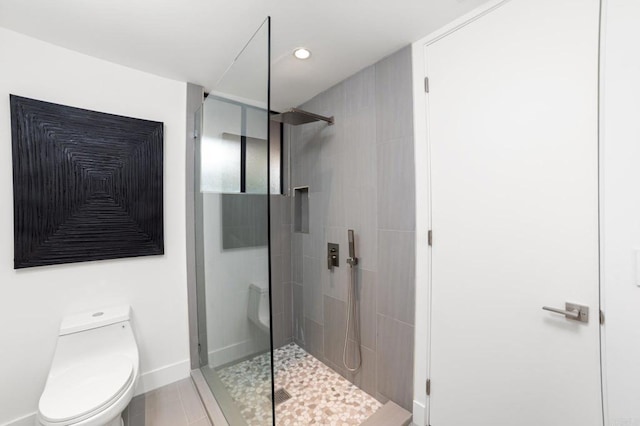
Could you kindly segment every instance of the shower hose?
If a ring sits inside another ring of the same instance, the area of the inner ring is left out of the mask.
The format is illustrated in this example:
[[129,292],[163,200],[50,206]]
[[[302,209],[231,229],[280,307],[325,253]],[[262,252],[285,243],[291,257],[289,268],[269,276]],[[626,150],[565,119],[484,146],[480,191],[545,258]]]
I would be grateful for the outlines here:
[[[347,320],[343,351],[343,363],[346,369],[350,372],[354,372],[358,371],[362,364],[361,343],[360,327],[358,311],[358,306],[356,294],[356,269],[354,265],[350,265],[350,279],[348,292],[347,313]],[[354,367],[349,367],[347,360],[349,333],[352,325],[353,327],[353,334],[355,342],[355,351],[357,355],[357,361]]]

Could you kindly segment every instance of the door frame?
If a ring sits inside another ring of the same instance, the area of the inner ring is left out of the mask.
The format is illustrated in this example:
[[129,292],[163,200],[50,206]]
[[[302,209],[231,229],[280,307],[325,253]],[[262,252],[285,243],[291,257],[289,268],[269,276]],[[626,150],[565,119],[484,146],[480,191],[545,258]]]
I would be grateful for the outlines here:
[[[606,140],[604,128],[604,108],[605,90],[604,83],[606,80],[605,75],[607,27],[606,24],[608,0],[600,0],[599,46],[598,107],[598,198],[599,256],[600,260],[599,271],[599,286],[600,312],[606,312],[606,285],[604,265],[603,261],[604,251],[604,247],[603,243],[605,230],[603,226],[604,210],[603,193],[604,195],[604,144]],[[600,334],[600,353],[601,391],[603,415],[603,425],[606,426],[610,425],[607,385],[607,370],[606,347],[605,343],[606,339],[606,327],[601,323]]]
[[[512,0],[490,0],[482,5],[445,26],[411,44],[412,46],[413,110],[414,118],[414,145],[416,197],[416,303],[414,363],[413,419],[414,425],[427,426],[429,418],[429,399],[427,395],[426,384],[430,374],[431,293],[431,250],[428,233],[431,229],[430,158],[430,147],[428,127],[428,97],[426,91],[426,47],[506,4]],[[605,425],[607,425],[607,409],[604,341],[603,336],[604,331],[602,327],[600,331],[602,397]],[[606,7],[606,0],[600,0],[601,8],[600,37],[600,49],[602,49],[604,33],[603,22],[603,14]],[[601,151],[602,133],[602,105],[599,101],[599,146]],[[600,307],[603,307],[603,296],[602,279],[600,279]],[[602,50],[600,50],[600,82],[603,68]],[[598,190],[600,194],[602,181],[600,171]],[[600,100],[604,88],[599,84]],[[599,224],[601,220],[601,212],[599,212]],[[599,163],[601,160],[601,152],[599,152]],[[432,237],[437,241],[437,234]],[[603,270],[599,264],[601,275]]]

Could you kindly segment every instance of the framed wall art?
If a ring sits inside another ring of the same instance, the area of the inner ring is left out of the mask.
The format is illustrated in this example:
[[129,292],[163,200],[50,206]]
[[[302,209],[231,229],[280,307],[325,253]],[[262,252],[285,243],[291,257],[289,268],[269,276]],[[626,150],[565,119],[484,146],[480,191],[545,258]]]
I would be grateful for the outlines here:
[[98,260],[164,254],[163,223],[163,123],[87,110],[10,95],[12,139],[14,214],[14,265],[15,269],[47,265]]

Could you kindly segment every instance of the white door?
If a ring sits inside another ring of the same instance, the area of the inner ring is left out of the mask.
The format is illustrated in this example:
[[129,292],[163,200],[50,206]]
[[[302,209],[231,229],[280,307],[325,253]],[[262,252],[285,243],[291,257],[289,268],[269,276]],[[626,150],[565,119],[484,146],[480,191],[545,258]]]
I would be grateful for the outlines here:
[[[431,90],[427,96],[432,195],[432,308],[430,374],[432,380],[429,423],[433,426],[602,426],[599,338],[598,221],[598,60],[599,4],[598,0],[512,0],[507,3],[426,47],[426,64]],[[546,306],[564,309],[567,301],[589,307],[589,323],[582,323],[542,309]]]

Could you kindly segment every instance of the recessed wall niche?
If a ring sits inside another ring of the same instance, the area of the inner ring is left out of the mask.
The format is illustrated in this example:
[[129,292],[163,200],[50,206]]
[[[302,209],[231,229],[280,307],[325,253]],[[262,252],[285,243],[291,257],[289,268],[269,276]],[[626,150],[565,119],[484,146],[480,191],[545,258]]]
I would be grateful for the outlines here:
[[301,233],[309,233],[309,187],[299,187],[294,189],[294,227],[294,232]]
[[163,254],[163,123],[114,115],[40,101],[12,95],[10,99],[11,114],[14,210],[14,268],[20,268],[96,260]]

